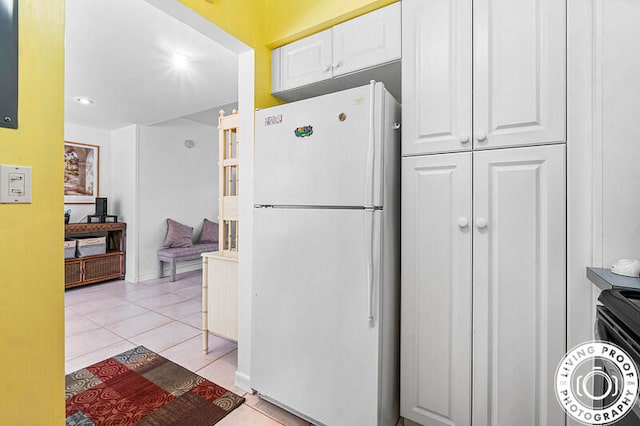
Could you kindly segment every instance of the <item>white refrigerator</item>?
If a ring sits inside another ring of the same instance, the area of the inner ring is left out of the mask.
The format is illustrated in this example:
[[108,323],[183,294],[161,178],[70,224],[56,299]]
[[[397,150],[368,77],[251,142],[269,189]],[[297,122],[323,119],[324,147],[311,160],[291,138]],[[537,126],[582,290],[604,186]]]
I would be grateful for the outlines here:
[[397,424],[399,402],[399,198],[400,106],[379,82],[370,85],[258,111],[256,115],[254,239],[251,360],[251,385],[262,397],[318,425],[337,426],[389,426]]

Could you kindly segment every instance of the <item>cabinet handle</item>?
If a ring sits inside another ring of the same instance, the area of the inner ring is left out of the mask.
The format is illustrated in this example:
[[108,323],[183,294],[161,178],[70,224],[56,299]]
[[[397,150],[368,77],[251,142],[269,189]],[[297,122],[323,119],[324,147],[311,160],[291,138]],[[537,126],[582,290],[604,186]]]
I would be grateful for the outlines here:
[[459,138],[459,142],[463,144],[465,144],[469,142],[469,136],[465,134],[466,135],[461,135]]
[[322,72],[329,72],[331,70],[331,66],[329,65],[325,65],[322,70],[324,71]]
[[333,68],[336,69],[340,67],[342,63],[343,62],[339,61],[333,64]]
[[460,228],[464,228],[467,227],[469,222],[467,218],[465,217],[460,217],[457,221],[457,223]]
[[478,229],[483,229],[487,227],[487,223],[486,219],[480,218],[476,220],[476,225]]
[[477,133],[476,137],[478,141],[484,141],[488,138],[487,137],[486,133],[482,132],[478,132],[480,133]]

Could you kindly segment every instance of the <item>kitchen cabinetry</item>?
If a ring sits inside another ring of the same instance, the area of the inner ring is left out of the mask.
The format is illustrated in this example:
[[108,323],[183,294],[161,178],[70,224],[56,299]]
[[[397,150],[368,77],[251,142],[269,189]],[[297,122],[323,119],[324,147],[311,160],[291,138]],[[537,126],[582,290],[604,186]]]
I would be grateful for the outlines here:
[[272,62],[280,67],[274,67],[274,71],[280,69],[280,73],[273,73],[273,81],[272,88],[274,92],[285,90],[328,79],[333,78],[332,39],[332,33],[329,29],[276,49],[272,53]]
[[238,111],[234,109],[231,115],[225,116],[224,111],[220,111],[219,120],[219,228],[219,246],[218,251],[203,254],[203,349],[206,354],[209,350],[208,343],[209,331],[226,338],[237,341],[238,337],[238,261],[239,239],[239,216],[240,168],[239,153],[240,139],[239,116]]
[[403,5],[403,61],[402,74],[403,96],[403,155],[411,155],[565,142],[566,50],[566,2],[562,0],[524,0],[513,2],[489,0],[404,0]]
[[333,75],[336,77],[381,64],[401,59],[401,2],[393,4],[361,16],[333,27],[332,31],[333,39]]
[[555,398],[553,380],[556,366],[566,350],[566,249],[564,145],[555,145],[479,152],[474,153],[474,175],[473,240],[473,425],[519,425],[532,424],[536,418],[540,424],[559,425],[564,423],[564,413]]
[[106,253],[92,256],[65,259],[65,288],[69,288],[114,279],[125,279],[126,224],[121,222],[115,223],[77,223],[65,225],[65,237],[84,235],[106,235]]
[[538,417],[541,424],[563,424],[564,415],[553,394],[553,377],[557,361],[565,354],[565,236],[564,145],[543,146],[412,157],[403,158],[402,310],[401,415],[424,425],[502,425],[529,424]]
[[208,352],[208,331],[231,340],[237,341],[238,337],[238,259],[222,255],[218,252],[203,253],[203,306],[204,320],[203,324],[204,350]]
[[403,0],[403,65],[402,69],[403,111],[401,390],[401,415],[425,426],[468,426],[530,424],[564,424],[564,413],[555,400],[553,380],[556,364],[566,351],[566,229],[565,194],[566,1],[560,0],[522,0],[515,2],[491,0]]
[[401,393],[401,415],[424,425],[469,425],[471,416],[472,272],[471,204],[472,200],[472,153],[456,153],[433,156],[407,157],[402,160],[402,296]]
[[[275,95],[280,96],[293,89],[327,80],[343,78],[363,70],[394,62],[398,64],[401,57],[401,6],[398,2],[335,26],[331,28],[273,50],[272,55],[272,91]],[[380,74],[363,75],[361,85]],[[330,86],[325,85],[318,91],[326,93]],[[347,88],[337,84],[338,89]],[[392,70],[399,71],[397,66]]]

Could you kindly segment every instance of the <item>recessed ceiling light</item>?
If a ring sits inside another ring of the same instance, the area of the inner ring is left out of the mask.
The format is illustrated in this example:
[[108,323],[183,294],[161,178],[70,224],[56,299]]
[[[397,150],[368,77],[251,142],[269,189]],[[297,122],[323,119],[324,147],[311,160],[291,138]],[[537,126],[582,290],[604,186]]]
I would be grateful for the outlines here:
[[180,53],[175,53],[172,59],[174,66],[181,69],[185,68],[188,64],[190,60],[188,59],[190,58],[185,55]]
[[83,105],[90,105],[94,103],[94,101],[89,98],[85,97],[75,97],[74,100],[79,103]]

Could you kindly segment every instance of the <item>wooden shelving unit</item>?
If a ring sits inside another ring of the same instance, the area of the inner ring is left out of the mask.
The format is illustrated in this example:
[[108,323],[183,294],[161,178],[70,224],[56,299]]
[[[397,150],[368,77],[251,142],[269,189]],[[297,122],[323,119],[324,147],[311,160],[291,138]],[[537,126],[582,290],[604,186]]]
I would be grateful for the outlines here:
[[239,229],[239,212],[238,201],[240,181],[239,170],[239,116],[238,111],[234,109],[231,115],[225,117],[223,109],[220,111],[219,120],[219,234],[220,241],[219,250],[222,256],[231,257],[237,257],[238,253]]
[[126,223],[117,222],[115,223],[78,223],[65,225],[65,237],[78,236],[101,236],[106,235],[107,252],[103,254],[78,258],[65,259],[65,289],[113,279],[124,279],[125,275],[126,229]]
[[225,116],[224,111],[220,111],[219,120],[219,221],[219,252],[203,253],[203,347],[205,354],[208,350],[208,332],[237,342],[238,268],[239,230],[239,199],[240,177],[239,146],[240,140],[238,111],[234,109],[231,115]]

